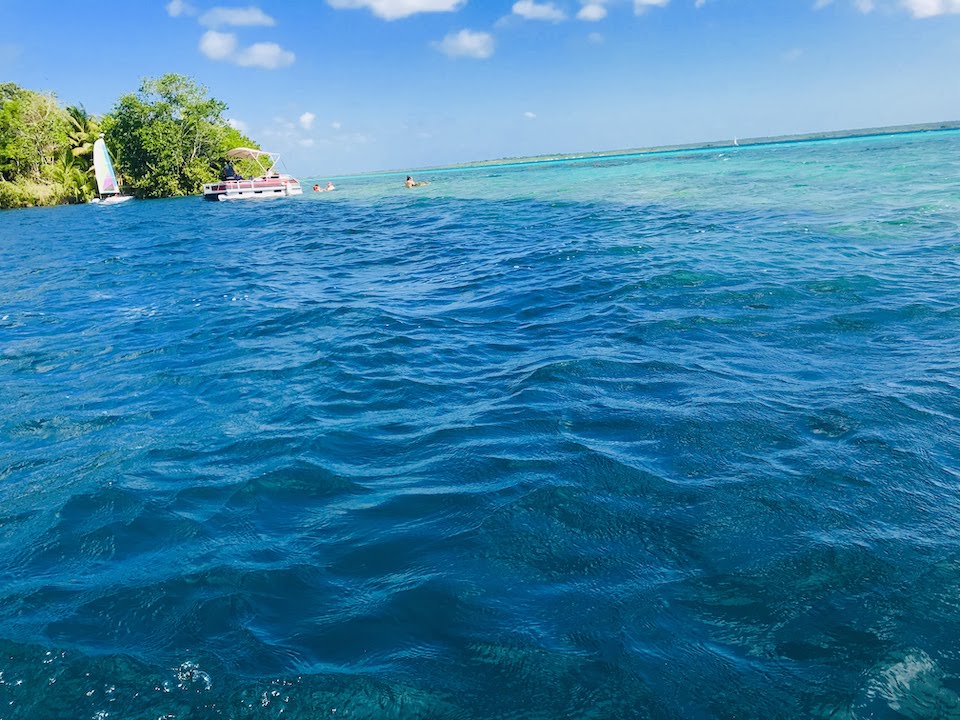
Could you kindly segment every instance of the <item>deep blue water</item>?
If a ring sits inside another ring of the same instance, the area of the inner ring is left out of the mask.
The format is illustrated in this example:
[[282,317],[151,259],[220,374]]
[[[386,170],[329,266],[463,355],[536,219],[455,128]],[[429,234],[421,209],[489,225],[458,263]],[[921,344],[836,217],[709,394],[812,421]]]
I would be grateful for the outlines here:
[[335,193],[248,204],[204,203],[197,198],[0,213],[0,718],[656,718],[960,718],[960,133],[938,134],[438,173],[428,187],[406,192],[395,177],[343,178]]

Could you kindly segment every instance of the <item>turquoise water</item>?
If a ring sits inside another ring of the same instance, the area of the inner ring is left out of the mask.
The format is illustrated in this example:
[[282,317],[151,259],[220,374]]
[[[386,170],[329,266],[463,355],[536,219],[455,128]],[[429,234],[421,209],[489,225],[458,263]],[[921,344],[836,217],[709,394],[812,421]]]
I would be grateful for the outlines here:
[[393,176],[341,179],[336,192],[249,204],[203,203],[197,198],[0,213],[0,718],[84,718],[960,718],[960,133],[937,134],[434,173],[428,186],[407,192]]

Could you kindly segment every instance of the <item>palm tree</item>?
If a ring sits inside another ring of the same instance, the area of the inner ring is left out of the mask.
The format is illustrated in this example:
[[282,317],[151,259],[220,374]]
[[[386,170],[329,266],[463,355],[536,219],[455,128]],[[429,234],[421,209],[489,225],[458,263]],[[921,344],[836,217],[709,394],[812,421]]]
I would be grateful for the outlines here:
[[63,195],[64,200],[74,203],[81,203],[90,200],[95,194],[92,183],[91,172],[83,169],[71,151],[65,151],[57,160],[51,170],[52,179],[57,183]]
[[70,123],[68,136],[71,148],[70,153],[65,153],[58,163],[56,174],[61,176],[66,197],[75,202],[85,202],[96,195],[93,162],[93,149],[95,141],[102,135],[99,119],[88,113],[82,105],[66,107]]
[[92,161],[93,145],[100,133],[100,124],[96,117],[92,116],[81,106],[68,106],[67,111],[71,125],[68,135],[72,149],[73,156],[79,158],[85,158],[88,166]]

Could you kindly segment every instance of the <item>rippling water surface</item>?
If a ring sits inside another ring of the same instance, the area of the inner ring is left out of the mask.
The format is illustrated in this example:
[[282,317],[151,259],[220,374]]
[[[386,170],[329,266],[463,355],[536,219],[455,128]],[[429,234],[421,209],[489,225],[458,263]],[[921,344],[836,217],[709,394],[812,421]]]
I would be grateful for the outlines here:
[[937,134],[433,173],[428,187],[406,192],[396,176],[341,179],[335,193],[250,204],[207,204],[194,199],[0,213],[0,718],[733,718],[960,718],[960,133]]

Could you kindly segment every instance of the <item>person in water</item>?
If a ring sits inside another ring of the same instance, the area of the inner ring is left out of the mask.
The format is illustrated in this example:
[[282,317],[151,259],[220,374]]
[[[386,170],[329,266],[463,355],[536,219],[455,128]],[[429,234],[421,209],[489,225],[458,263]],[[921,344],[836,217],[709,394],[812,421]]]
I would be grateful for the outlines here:
[[405,188],[412,188],[414,187],[428,185],[430,182],[418,182],[413,180],[412,176],[407,176],[405,183]]
[[314,192],[327,192],[332,191],[336,189],[332,182],[328,182],[326,186],[322,190],[319,185],[320,184],[316,184],[312,187]]

